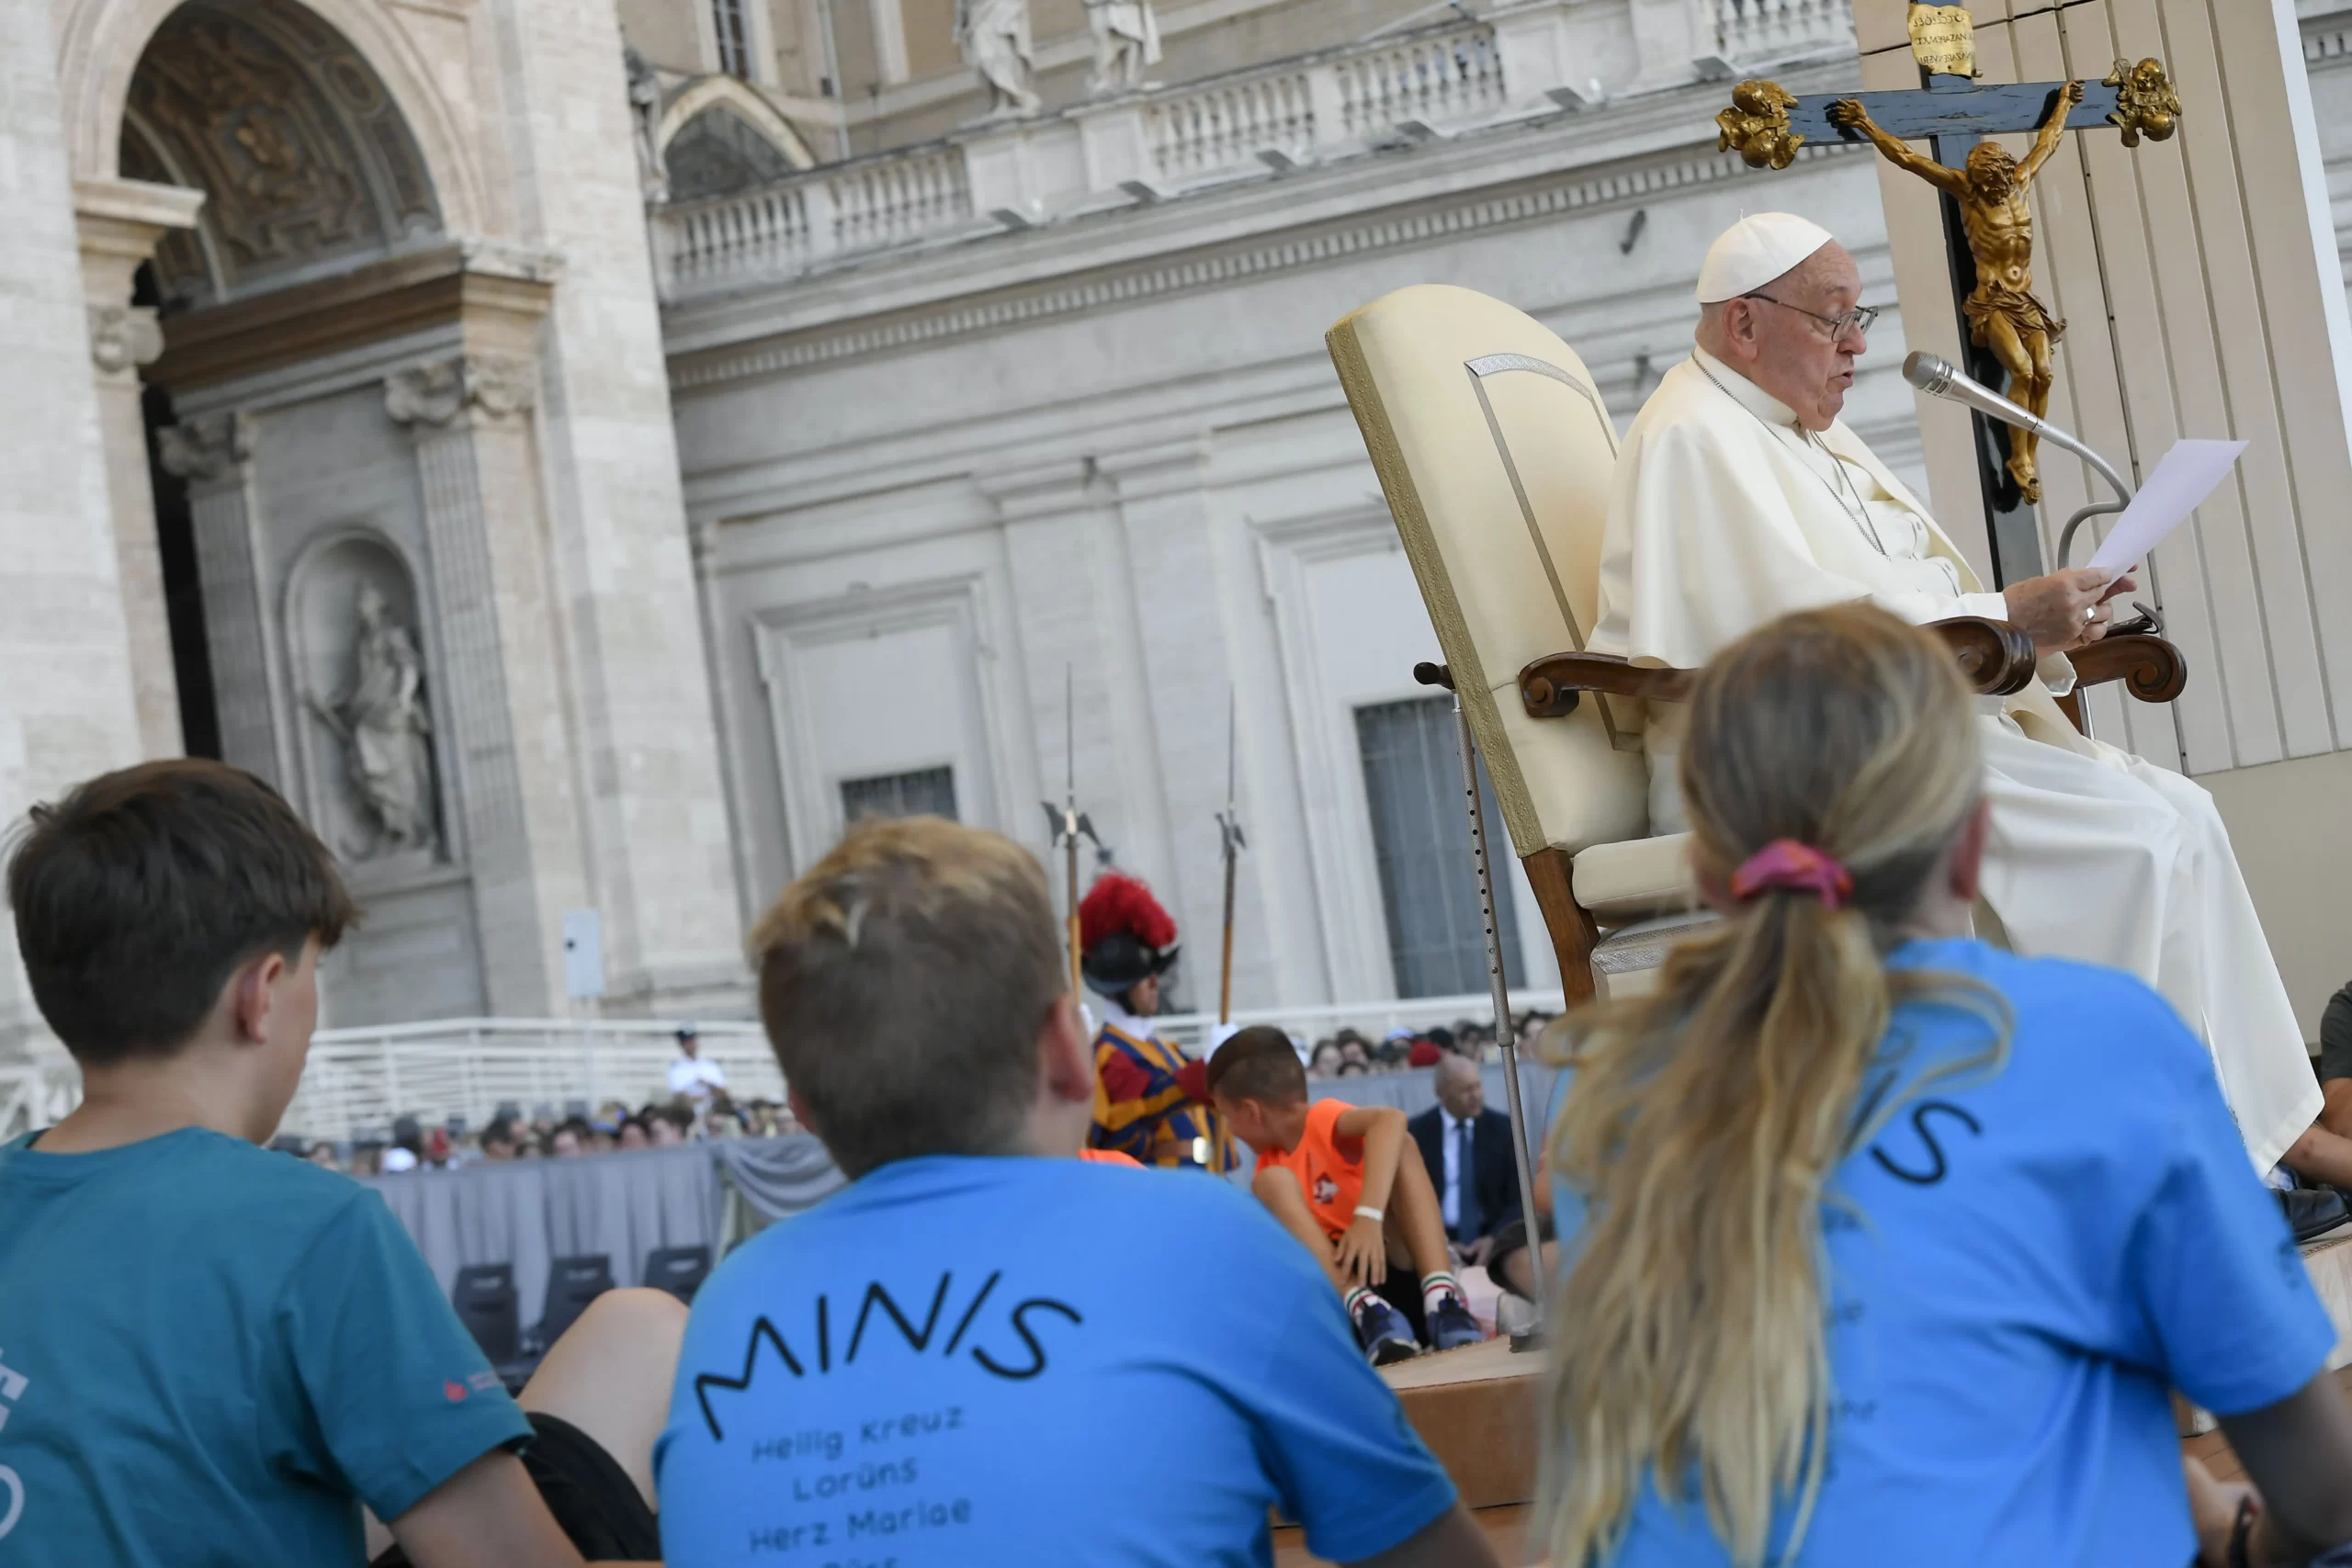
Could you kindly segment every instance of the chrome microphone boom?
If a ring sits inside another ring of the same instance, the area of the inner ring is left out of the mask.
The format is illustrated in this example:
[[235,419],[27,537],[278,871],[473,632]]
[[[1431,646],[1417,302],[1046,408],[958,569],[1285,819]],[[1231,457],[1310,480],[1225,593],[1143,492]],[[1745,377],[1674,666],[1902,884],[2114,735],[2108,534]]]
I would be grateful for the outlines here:
[[1936,355],[1922,350],[1908,354],[1902,370],[1906,382],[1929,395],[1957,402],[2075,454],[2098,472],[2116,491],[2118,502],[2089,505],[2072,515],[2062,533],[2058,553],[2061,566],[2067,563],[2075,532],[2089,517],[2119,512],[2132,500],[2132,491],[2111,465],[2077,437],[2036,417],[2000,394],[1973,379]]

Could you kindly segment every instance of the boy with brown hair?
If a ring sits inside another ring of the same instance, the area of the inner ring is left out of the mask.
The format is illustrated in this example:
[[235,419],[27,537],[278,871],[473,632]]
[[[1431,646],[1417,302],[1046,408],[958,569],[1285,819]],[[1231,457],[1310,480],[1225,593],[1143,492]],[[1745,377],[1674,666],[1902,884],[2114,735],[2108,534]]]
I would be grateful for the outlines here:
[[1218,1048],[1208,1065],[1207,1082],[1216,1108],[1237,1136],[1259,1153],[1251,1190],[1286,1230],[1313,1254],[1344,1303],[1364,1354],[1377,1366],[1416,1355],[1421,1348],[1405,1314],[1382,1295],[1391,1266],[1409,1267],[1419,1278],[1430,1348],[1446,1350],[1484,1338],[1452,1271],[1441,1206],[1401,1111],[1389,1107],[1354,1107],[1332,1098],[1309,1104],[1306,1071],[1286,1034],[1261,1024],[1242,1030]]
[[[696,1295],[658,1463],[665,1562],[674,1568],[790,1561],[895,1562],[899,1568],[1183,1568],[1208,1562],[1271,1564],[1270,1508],[1302,1521],[1316,1556],[1342,1562],[1493,1568],[1492,1551],[1385,1387],[1364,1364],[1319,1274],[1264,1214],[1226,1184],[1077,1159],[1092,1121],[1096,1075],[1041,866],[1011,840],[936,818],[868,819],[786,891],[751,938],[762,1013],[797,1118],[823,1142],[852,1184],[812,1209],[765,1229],[731,1252]],[[1170,1257],[1204,1260],[1200,1290],[1169,1289]]]
[[665,1399],[680,1309],[650,1292],[612,1292],[553,1351],[517,1409],[380,1197],[334,1171],[264,1148],[297,1089],[318,1010],[317,963],[358,915],[325,849],[266,784],[217,761],[152,761],[92,780],[33,813],[7,863],[7,895],[33,998],[83,1071],[83,1101],[58,1124],[0,1146],[0,1532],[15,1562],[135,1568],[189,1562],[360,1563],[364,1501],[419,1568],[575,1568],[583,1560],[534,1483],[563,1483],[619,1534],[566,1522],[616,1557],[651,1554],[651,1501],[616,1455],[650,1455],[650,1432],[629,1443],[625,1405]]

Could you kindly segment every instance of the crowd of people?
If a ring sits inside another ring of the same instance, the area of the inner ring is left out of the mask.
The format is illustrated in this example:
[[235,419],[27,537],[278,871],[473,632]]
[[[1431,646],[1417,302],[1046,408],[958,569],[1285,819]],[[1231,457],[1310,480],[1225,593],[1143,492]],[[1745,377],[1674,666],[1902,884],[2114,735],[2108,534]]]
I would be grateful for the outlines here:
[[[435,1125],[403,1115],[386,1129],[341,1141],[282,1134],[275,1145],[322,1167],[363,1177],[519,1160],[568,1158],[716,1139],[776,1137],[804,1131],[785,1102],[765,1098],[730,1099],[722,1068],[699,1054],[692,1027],[679,1031],[680,1055],[669,1070],[671,1095],[632,1107],[618,1100],[606,1100],[592,1112],[583,1103],[563,1109],[503,1102],[488,1123],[474,1129],[460,1116]],[[1450,1056],[1481,1064],[1499,1059],[1495,1030],[1488,1024],[1462,1019],[1449,1026],[1393,1030],[1376,1043],[1352,1026],[1315,1041],[1306,1056],[1308,1077],[1318,1079],[1395,1073],[1434,1066]],[[1531,1055],[1550,1012],[1529,1010],[1513,1021],[1518,1050]]]
[[671,1146],[700,1140],[776,1137],[802,1131],[786,1104],[765,1098],[734,1101],[719,1091],[698,1103],[684,1096],[646,1102],[634,1110],[620,1100],[608,1100],[592,1113],[580,1107],[559,1116],[554,1106],[538,1105],[526,1115],[520,1105],[503,1103],[487,1124],[473,1130],[461,1117],[431,1126],[412,1116],[398,1118],[385,1135],[364,1134],[345,1142],[287,1135],[277,1145],[328,1168],[363,1177],[485,1164],[573,1157]]
[[[1497,1060],[1499,1055],[1496,1030],[1489,1024],[1460,1019],[1450,1027],[1439,1025],[1419,1030],[1401,1028],[1391,1030],[1377,1043],[1351,1026],[1316,1040],[1306,1056],[1309,1077],[1330,1078],[1374,1075],[1435,1066],[1445,1055],[1458,1055],[1477,1063]],[[1522,1054],[1532,1052],[1542,1028],[1554,1015],[1539,1010],[1521,1013],[1514,1022],[1516,1048]]]

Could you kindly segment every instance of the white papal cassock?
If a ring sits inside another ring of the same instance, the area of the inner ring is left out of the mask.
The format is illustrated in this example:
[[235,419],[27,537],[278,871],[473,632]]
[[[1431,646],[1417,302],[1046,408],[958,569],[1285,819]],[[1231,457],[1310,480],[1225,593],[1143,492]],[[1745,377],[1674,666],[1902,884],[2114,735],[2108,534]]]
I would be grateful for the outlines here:
[[[2073,682],[2072,667],[2061,656],[2042,660],[2041,679],[2012,697],[1979,699],[1993,824],[1982,891],[2018,953],[2077,958],[2126,969],[2156,987],[2210,1044],[2223,1091],[2256,1165],[2267,1169],[2317,1117],[2323,1101],[2295,1020],[2218,813],[2206,792],[2182,776],[2077,733],[2051,697]],[[1632,425],[1614,474],[1592,649],[1678,667],[1700,667],[1735,638],[1783,614],[1865,597],[1916,625],[1962,614],[2006,618],[2003,597],[1986,592],[1922,505],[1841,422],[1810,438],[1788,408],[1702,349],[1668,372]],[[1674,773],[1684,716],[1678,705],[1652,705],[1649,731],[1652,831],[1679,831],[1685,824]]]

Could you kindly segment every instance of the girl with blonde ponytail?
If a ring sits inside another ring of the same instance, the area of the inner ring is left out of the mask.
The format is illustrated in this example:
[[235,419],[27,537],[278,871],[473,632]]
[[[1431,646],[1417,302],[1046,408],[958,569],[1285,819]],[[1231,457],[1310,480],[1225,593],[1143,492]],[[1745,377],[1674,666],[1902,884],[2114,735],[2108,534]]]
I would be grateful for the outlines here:
[[[1567,1022],[1564,1102],[1549,1135],[1565,1275],[1555,1292],[1541,1512],[1555,1568],[1664,1564],[2182,1564],[2196,1552],[2165,1390],[2177,1384],[2211,1409],[2245,1411],[2297,1393],[2324,1363],[2335,1337],[2299,1269],[2280,1269],[2292,1245],[2227,1115],[2206,1050],[2155,994],[2127,976],[2061,961],[2019,959],[1968,939],[1986,829],[1973,702],[1939,640],[1859,604],[1792,615],[1731,646],[1696,683],[1680,768],[1698,884],[1725,919],[1671,952],[1655,994],[1590,1008]],[[2086,1134],[2086,1100],[2115,1108]]]

